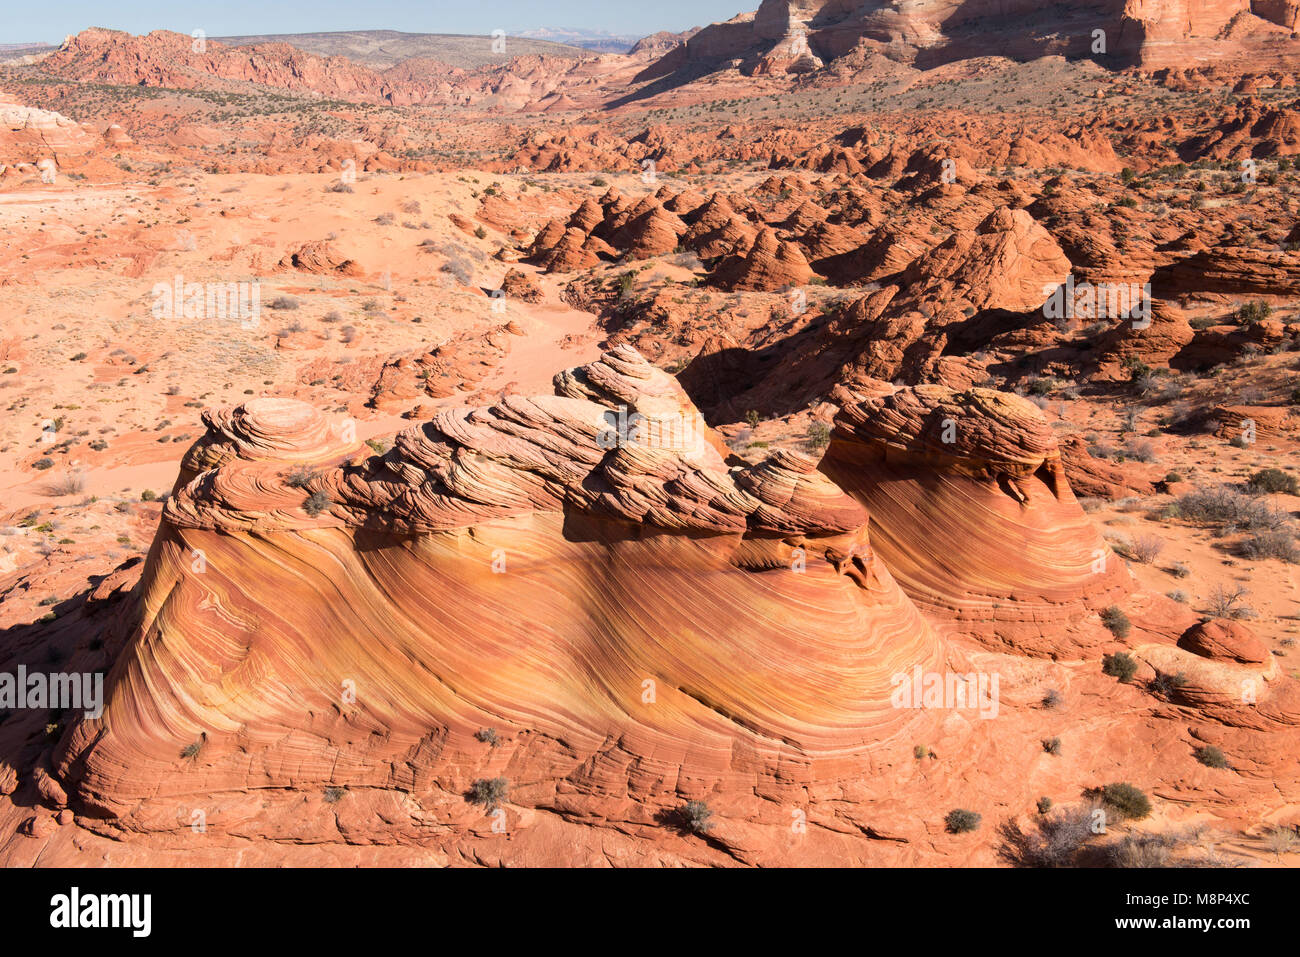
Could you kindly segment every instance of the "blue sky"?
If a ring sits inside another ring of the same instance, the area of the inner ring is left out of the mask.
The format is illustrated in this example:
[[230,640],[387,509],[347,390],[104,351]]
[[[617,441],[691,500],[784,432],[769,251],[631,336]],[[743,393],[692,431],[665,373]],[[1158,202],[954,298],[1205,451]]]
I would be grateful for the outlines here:
[[653,3],[613,0],[400,0],[226,0],[214,4],[179,3],[174,0],[92,0],[62,0],[52,3],[21,3],[5,0],[10,12],[0,19],[0,43],[39,41],[54,42],[92,25],[143,33],[160,28],[186,33],[202,28],[209,36],[370,29],[391,29],[410,32],[489,34],[495,29],[514,31],[544,27],[590,29],[619,34],[647,34],[663,29],[676,31],[732,17],[739,12],[756,8],[759,0],[657,0]]

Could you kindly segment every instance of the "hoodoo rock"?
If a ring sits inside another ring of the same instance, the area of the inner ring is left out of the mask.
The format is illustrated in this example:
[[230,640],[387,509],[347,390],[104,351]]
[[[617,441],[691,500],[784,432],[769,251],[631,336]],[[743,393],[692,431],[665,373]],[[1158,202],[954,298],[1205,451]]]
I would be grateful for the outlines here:
[[768,228],[761,231],[748,251],[742,255],[738,254],[724,259],[710,277],[709,282],[726,290],[747,290],[776,291],[787,287],[805,284],[813,278],[813,271],[797,245],[779,240],[774,230]]

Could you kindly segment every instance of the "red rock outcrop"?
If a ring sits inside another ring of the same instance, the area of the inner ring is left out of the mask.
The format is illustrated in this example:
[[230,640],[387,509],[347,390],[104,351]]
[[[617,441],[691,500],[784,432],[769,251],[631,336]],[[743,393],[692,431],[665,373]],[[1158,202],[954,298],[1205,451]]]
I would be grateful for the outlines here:
[[710,276],[709,282],[723,289],[773,291],[804,284],[812,279],[813,272],[803,254],[795,244],[779,240],[774,230],[767,228],[760,232],[747,252],[724,258]]
[[[179,806],[231,809],[250,788],[397,789],[432,807],[464,807],[461,792],[491,764],[541,788],[520,785],[511,802],[525,807],[560,789],[595,808],[614,794],[671,809],[679,787],[780,789],[864,774],[876,745],[933,718],[891,705],[892,675],[941,665],[942,646],[871,548],[865,511],[802,455],[782,452],[753,467],[729,470],[676,382],[624,348],[556,378],[554,397],[509,396],[492,408],[451,410],[401,433],[386,455],[370,455],[337,423],[299,402],[263,399],[205,416],[210,431],[187,455],[123,632],[102,718],[85,718],[71,728],[55,756],[58,779],[80,806],[95,809],[107,829],[153,832],[175,827]],[[423,814],[412,809],[387,823],[398,840],[415,840]],[[497,729],[501,748],[487,748],[474,737],[484,726]],[[226,811],[212,811],[207,826],[219,829]]]
[[1054,657],[1081,657],[1110,638],[1092,613],[1098,602],[1106,604],[1133,589],[1128,573],[1079,506],[1067,481],[1055,435],[1035,406],[1017,396],[986,389],[954,390],[931,384],[895,390],[882,383],[874,395],[840,394],[844,404],[821,468],[867,507],[880,529],[874,545],[911,598],[928,612],[953,622],[960,631],[991,645]]

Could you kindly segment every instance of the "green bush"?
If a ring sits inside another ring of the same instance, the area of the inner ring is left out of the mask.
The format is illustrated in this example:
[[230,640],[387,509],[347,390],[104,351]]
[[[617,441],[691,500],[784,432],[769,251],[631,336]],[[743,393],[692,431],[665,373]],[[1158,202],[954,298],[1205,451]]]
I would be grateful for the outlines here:
[[1102,790],[1102,799],[1105,804],[1126,819],[1138,820],[1147,817],[1151,811],[1151,804],[1144,792],[1129,783],[1113,783],[1105,786]]
[[1104,610],[1100,616],[1103,624],[1118,638],[1123,639],[1131,633],[1131,623],[1124,611],[1117,606],[1112,605]]
[[1300,484],[1296,477],[1280,469],[1274,468],[1269,468],[1257,472],[1248,479],[1248,487],[1253,491],[1263,493],[1281,493],[1293,495],[1300,495]]
[[829,443],[831,435],[831,428],[827,423],[819,421],[813,421],[809,426],[807,433],[807,442],[809,446],[814,449],[820,449],[824,447]]
[[1124,651],[1103,656],[1102,670],[1104,674],[1116,677],[1123,681],[1131,679],[1137,671],[1138,663],[1133,657]]

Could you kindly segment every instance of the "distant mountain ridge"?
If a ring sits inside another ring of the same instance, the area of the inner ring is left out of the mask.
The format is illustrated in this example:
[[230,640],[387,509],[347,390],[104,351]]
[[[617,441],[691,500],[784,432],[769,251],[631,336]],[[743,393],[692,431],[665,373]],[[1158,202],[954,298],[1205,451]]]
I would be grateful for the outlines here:
[[509,35],[529,39],[550,41],[580,47],[594,52],[607,53],[628,53],[642,37],[638,34],[615,34],[605,31],[574,28],[539,28],[514,32]]
[[[228,46],[243,47],[273,43],[282,43],[318,56],[341,56],[372,69],[383,70],[409,59],[433,59],[453,67],[470,70],[489,65],[500,64],[515,56],[538,55],[574,58],[591,55],[592,51],[579,46],[539,38],[511,35],[500,38],[455,34],[409,33],[390,30],[366,30],[284,34],[240,35],[210,38]],[[496,39],[504,40],[504,52],[498,52],[500,44],[494,49]]]

